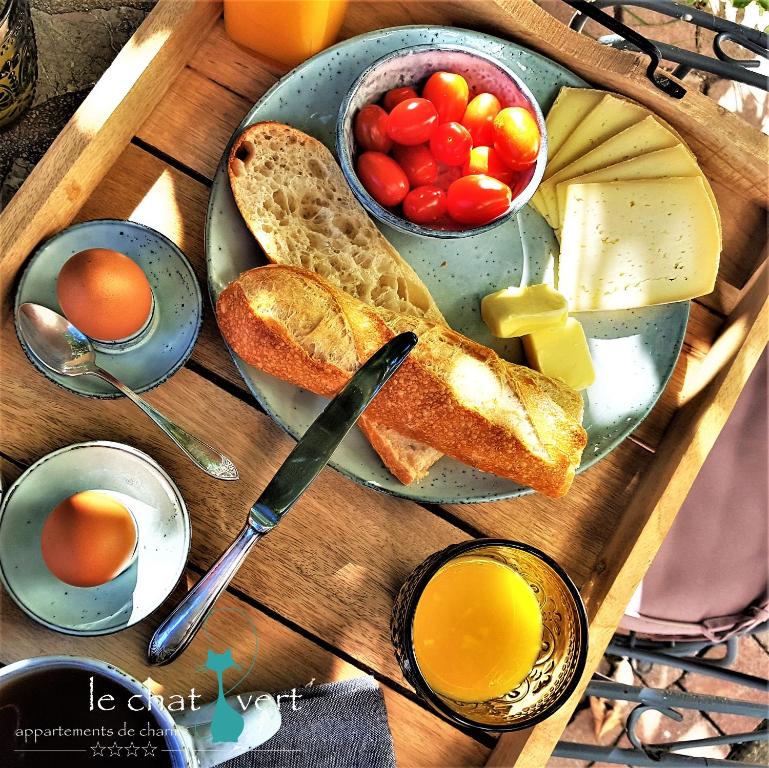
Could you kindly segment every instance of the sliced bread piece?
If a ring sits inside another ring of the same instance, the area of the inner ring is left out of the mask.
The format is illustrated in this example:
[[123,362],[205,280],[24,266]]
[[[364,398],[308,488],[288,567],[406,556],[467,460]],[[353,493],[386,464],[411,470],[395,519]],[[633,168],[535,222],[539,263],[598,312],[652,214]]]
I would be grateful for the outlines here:
[[[233,145],[228,166],[231,188],[241,214],[269,260],[275,263],[308,269],[365,303],[444,324],[445,320],[420,278],[381,233],[353,195],[333,155],[322,143],[293,127],[273,122],[261,122],[246,128]],[[376,424],[365,413],[358,423],[388,468],[404,485],[422,479],[442,453],[396,431]]]

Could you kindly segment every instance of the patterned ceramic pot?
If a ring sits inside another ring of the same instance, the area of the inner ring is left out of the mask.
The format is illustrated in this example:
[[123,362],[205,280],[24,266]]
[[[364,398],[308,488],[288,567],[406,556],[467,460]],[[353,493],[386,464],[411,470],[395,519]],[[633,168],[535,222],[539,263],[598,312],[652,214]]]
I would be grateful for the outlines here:
[[0,128],[9,125],[20,117],[33,101],[38,72],[36,43],[28,0],[5,0],[0,6]]

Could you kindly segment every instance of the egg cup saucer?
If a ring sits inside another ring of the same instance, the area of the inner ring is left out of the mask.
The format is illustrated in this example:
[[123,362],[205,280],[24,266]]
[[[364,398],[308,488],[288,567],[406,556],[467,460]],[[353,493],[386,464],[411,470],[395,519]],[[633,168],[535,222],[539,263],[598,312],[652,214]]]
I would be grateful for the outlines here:
[[[157,609],[178,583],[186,563],[190,545],[190,523],[185,503],[173,481],[157,463],[143,452],[123,444],[106,441],[93,441],[67,446],[44,456],[25,471],[8,490],[0,505],[0,579],[9,595],[26,614],[47,628],[70,635],[89,636],[110,634],[136,624]],[[57,579],[47,568],[42,556],[40,541],[44,523],[50,511],[62,500],[79,491],[96,489],[107,492],[130,510],[138,526],[138,549],[134,561],[117,577],[98,587],[83,588],[71,586]]]
[[[139,344],[119,353],[104,351],[102,344],[96,347],[96,361],[137,392],[145,392],[164,382],[183,365],[191,353],[202,323],[202,295],[192,268],[182,251],[169,239],[150,227],[132,221],[105,219],[79,223],[61,231],[42,244],[31,257],[21,277],[16,295],[15,310],[25,301],[41,304],[63,314],[56,295],[56,280],[61,267],[74,254],[89,248],[107,248],[123,253],[133,259],[144,271],[153,293],[154,309],[151,325]],[[100,398],[114,398],[124,396],[108,384],[92,376],[67,377],[54,374],[42,365],[21,342],[22,347],[33,365],[49,379],[69,390],[81,395]]]

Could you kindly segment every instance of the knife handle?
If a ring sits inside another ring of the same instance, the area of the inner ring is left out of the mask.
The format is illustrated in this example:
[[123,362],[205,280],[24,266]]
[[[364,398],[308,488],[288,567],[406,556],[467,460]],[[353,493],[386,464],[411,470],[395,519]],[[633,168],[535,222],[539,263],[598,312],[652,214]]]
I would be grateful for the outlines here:
[[264,534],[258,531],[250,524],[246,524],[234,541],[210,569],[187,594],[169,616],[158,628],[150,641],[147,657],[150,665],[164,665],[169,663],[185,649],[195,635],[218,598],[230,582],[253,546]]

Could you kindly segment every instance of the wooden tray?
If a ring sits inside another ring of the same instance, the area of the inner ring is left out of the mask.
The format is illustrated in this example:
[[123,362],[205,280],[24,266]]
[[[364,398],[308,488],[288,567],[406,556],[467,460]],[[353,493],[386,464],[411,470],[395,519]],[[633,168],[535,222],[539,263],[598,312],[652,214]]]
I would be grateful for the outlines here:
[[[472,3],[352,2],[342,35],[407,23],[434,23],[471,27],[514,39],[564,63],[590,81],[640,100],[674,124],[690,143],[713,184],[723,215],[725,242],[717,291],[693,305],[684,351],[666,393],[639,429],[606,459],[577,478],[567,498],[556,502],[537,495],[505,502],[431,509],[364,489],[327,469],[280,529],[254,552],[222,602],[231,609],[212,618],[209,639],[200,637],[174,665],[156,670],[145,665],[145,647],[165,608],[133,629],[106,638],[76,639],[57,635],[28,620],[3,594],[0,661],[6,663],[40,654],[69,653],[105,658],[143,680],[149,676],[168,693],[194,686],[206,698],[214,693],[210,677],[198,672],[210,639],[247,659],[253,644],[252,623],[259,633],[259,661],[242,688],[273,690],[369,673],[381,681],[400,766],[511,765],[543,768],[636,587],[650,563],[767,340],[766,241],[766,138],[704,96],[691,92],[681,101],[672,100],[647,83],[642,59],[603,47],[569,30],[528,0],[486,0]],[[194,533],[187,580],[166,603],[167,609],[238,532],[246,510],[293,444],[256,406],[227,355],[207,305],[203,331],[189,364],[148,398],[191,429],[223,445],[242,470],[242,482],[227,485],[205,478],[124,401],[85,401],[54,386],[31,368],[15,339],[10,306],[18,270],[36,244],[73,221],[104,217],[125,217],[157,227],[183,247],[204,286],[203,232],[209,183],[226,141],[252,103],[285,71],[280,66],[237,48],[224,34],[218,2],[160,0],[0,217],[0,273],[2,277],[2,474],[6,484],[42,454],[73,442],[101,438],[125,441],[155,456],[179,484],[191,512]],[[580,586],[590,617],[591,650],[583,683],[561,712],[532,730],[498,738],[460,731],[431,714],[416,698],[400,674],[390,646],[388,624],[393,595],[413,567],[432,552],[452,542],[485,534],[537,544],[557,558]]]

